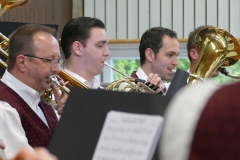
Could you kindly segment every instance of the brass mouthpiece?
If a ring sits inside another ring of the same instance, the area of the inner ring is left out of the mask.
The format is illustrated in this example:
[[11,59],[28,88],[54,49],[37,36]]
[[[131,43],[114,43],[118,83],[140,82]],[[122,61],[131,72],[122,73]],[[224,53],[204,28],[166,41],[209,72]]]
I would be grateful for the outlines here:
[[70,90],[65,86],[61,85],[58,79],[59,79],[57,75],[53,75],[49,77],[49,83],[56,85],[56,87],[61,88],[59,89],[69,94],[70,92]]
[[117,69],[112,67],[113,66],[110,66],[105,60],[104,65],[107,66],[115,71],[119,73],[127,78],[131,78],[131,77]]
[[[196,75],[189,73],[189,76],[194,78],[200,81],[206,81],[204,79]],[[172,72],[172,74],[175,74],[177,69],[173,69]]]

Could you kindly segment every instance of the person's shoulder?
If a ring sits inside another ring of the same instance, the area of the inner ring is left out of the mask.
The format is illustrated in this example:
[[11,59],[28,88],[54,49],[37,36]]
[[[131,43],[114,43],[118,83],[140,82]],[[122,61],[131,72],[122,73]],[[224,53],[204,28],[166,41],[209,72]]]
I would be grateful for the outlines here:
[[16,109],[14,108],[8,103],[4,101],[0,100],[0,111],[11,112],[16,112]]

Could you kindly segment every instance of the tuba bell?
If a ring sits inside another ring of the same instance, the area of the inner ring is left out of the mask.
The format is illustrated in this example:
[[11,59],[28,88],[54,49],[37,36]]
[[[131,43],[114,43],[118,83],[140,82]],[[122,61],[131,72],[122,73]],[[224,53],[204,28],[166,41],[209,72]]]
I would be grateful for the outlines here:
[[217,69],[221,67],[227,67],[233,65],[239,60],[240,56],[239,44],[235,37],[234,37],[228,32],[220,28],[214,27],[207,27],[202,29],[196,34],[195,39],[195,45],[199,55],[198,61],[193,70],[190,74],[195,76],[190,76],[188,83],[189,84],[193,84],[199,82],[199,78],[200,79],[204,80],[210,78]]

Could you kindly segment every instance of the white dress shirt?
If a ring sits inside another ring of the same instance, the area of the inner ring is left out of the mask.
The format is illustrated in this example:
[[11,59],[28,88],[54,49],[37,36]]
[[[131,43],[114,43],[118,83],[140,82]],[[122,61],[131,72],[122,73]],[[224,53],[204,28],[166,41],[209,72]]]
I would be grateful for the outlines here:
[[[33,148],[28,144],[28,140],[27,138],[24,130],[21,123],[20,117],[16,109],[10,106],[7,102],[3,101],[0,100],[0,129],[1,127],[0,137],[4,142],[6,146],[5,151],[7,158],[11,158],[24,146],[28,146],[26,147]],[[26,85],[21,82],[13,76],[6,70],[1,80],[4,83],[16,92],[31,108],[40,118],[48,127],[47,121],[42,111],[38,105],[40,101],[40,93],[38,92]]]
[[[139,78],[140,79],[145,80],[145,82],[148,78],[148,75],[144,74],[146,73],[140,68],[142,67],[139,67],[136,73],[136,74]],[[163,83],[166,89],[167,91],[171,83],[169,82],[164,83],[166,82]]]
[[148,79],[148,75],[146,75],[146,73],[140,68],[142,67],[139,67],[136,73],[136,74],[138,77],[138,78],[146,81]]
[[[136,73],[136,74],[138,77],[138,78],[146,81],[148,78],[148,77],[143,70],[139,67]],[[126,82],[123,82],[123,84],[122,82],[118,88],[118,91],[120,91],[128,92],[132,89],[129,88],[125,88],[125,87],[130,85]],[[135,85],[134,81],[133,84]]]
[[92,85],[86,80],[80,76],[75,73],[72,72],[65,68],[64,67],[64,71],[65,71],[73,77],[75,78],[89,87],[89,88],[94,89],[98,89],[100,86],[101,88],[100,83],[94,76],[93,80],[93,84]]

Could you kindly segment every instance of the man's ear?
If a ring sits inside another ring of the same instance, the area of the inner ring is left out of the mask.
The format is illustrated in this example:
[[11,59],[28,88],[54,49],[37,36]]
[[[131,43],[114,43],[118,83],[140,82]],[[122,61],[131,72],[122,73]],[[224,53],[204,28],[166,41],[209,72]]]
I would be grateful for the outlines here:
[[190,52],[190,56],[192,60],[197,60],[199,56],[199,55],[196,49],[191,49]]
[[16,58],[16,64],[15,64],[19,69],[21,72],[25,72],[26,70],[26,68],[28,61],[25,59],[28,58],[22,55],[18,55]]
[[152,50],[153,49],[148,48],[145,50],[145,54],[146,60],[147,60],[151,62],[152,62],[154,58],[154,54]]
[[83,44],[82,46],[81,42],[78,41],[74,41],[72,45],[72,50],[75,52],[72,52],[79,56],[83,55],[82,54],[82,50]]

